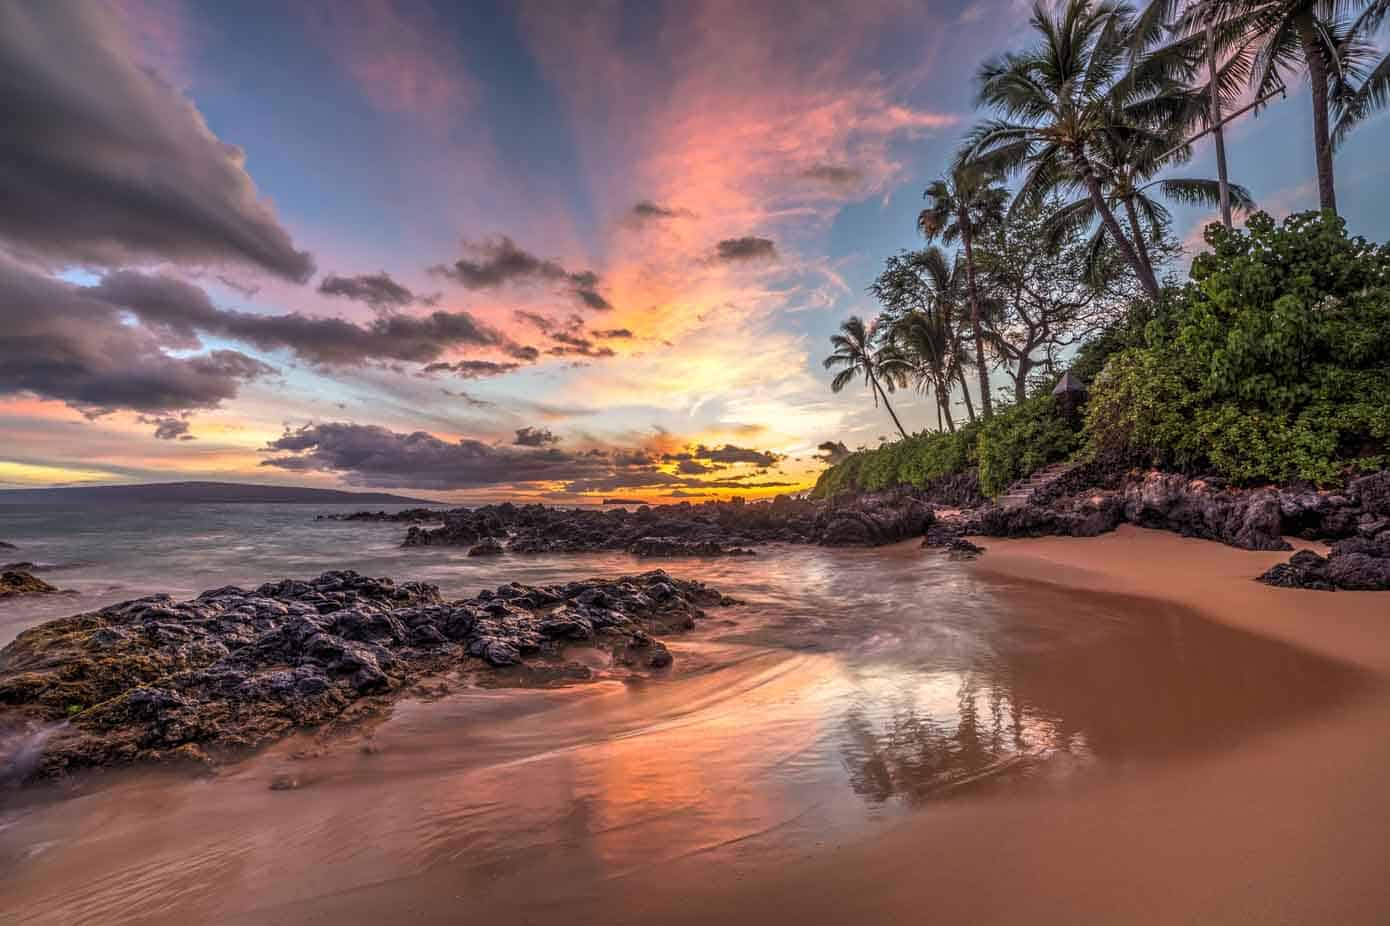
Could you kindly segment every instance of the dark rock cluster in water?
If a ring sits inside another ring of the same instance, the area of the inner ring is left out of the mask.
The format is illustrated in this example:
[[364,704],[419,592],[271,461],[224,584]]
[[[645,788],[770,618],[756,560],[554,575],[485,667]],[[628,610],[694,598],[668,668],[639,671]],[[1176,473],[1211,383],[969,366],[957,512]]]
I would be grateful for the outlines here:
[[749,547],[774,542],[836,546],[886,544],[922,535],[934,519],[932,508],[917,491],[893,491],[866,494],[838,503],[818,502],[783,496],[768,502],[746,503],[739,501],[602,509],[564,509],[535,504],[519,506],[508,503],[435,512],[424,518],[419,509],[392,515],[365,512],[340,517],[345,520],[395,521],[410,524],[404,542],[406,546],[464,546],[477,555],[508,553],[563,553],[623,551],[646,557],[751,555]]
[[1390,539],[1384,541],[1353,538],[1333,543],[1326,558],[1310,550],[1301,550],[1285,563],[1277,564],[1259,577],[1259,581],[1272,586],[1321,590],[1390,590]]
[[564,659],[567,646],[584,645],[607,649],[615,666],[633,672],[669,667],[672,654],[653,635],[690,629],[706,607],[733,603],[702,583],[677,579],[659,570],[634,576],[537,587],[509,584],[467,600],[444,601],[434,585],[369,578],[350,571],[329,572],[309,581],[282,580],[250,590],[228,585],[183,602],[159,594],[29,628],[0,652],[0,732],[13,735],[65,720],[68,724],[47,742],[35,773],[49,776],[71,767],[182,757],[206,761],[210,751],[254,747],[299,728],[348,722],[378,707],[423,675],[473,667],[512,668],[519,681],[587,678],[592,670]]
[[18,569],[12,567],[27,566],[33,569],[33,564],[26,563],[8,565],[0,575],[0,599],[24,595],[47,594],[59,594],[62,590],[34,576],[28,571]]

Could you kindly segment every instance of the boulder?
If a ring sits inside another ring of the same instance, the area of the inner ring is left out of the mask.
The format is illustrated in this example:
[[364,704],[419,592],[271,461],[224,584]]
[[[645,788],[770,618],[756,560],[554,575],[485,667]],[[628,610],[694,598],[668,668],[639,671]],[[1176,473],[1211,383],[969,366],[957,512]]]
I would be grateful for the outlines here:
[[[563,649],[575,645],[608,647],[616,664],[656,670],[671,664],[671,653],[651,636],[690,629],[707,607],[734,603],[713,589],[656,570],[638,575],[541,587],[508,584],[466,600],[444,601],[435,586],[335,571],[307,580],[283,580],[247,590],[232,586],[210,590],[187,602],[158,594],[26,629],[0,652],[0,729],[41,729],[63,720],[69,721],[46,742],[34,774],[51,776],[77,766],[114,764],[138,759],[171,760],[197,756],[210,761],[223,751],[259,746],[300,727],[334,725],[355,702],[369,697],[368,708],[378,710],[425,675],[456,669],[460,660],[476,659],[479,666],[523,667],[523,678],[542,684],[574,683],[594,675],[586,666],[564,660]],[[635,646],[643,657],[629,664],[624,655]]]

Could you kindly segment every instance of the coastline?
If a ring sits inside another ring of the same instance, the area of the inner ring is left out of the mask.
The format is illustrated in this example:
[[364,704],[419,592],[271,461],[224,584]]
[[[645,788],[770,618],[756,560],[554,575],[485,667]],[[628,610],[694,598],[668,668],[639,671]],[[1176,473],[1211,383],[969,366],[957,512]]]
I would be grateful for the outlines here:
[[448,872],[427,872],[405,880],[368,886],[242,917],[234,922],[372,922],[406,909],[416,922],[485,922],[508,916],[538,922],[601,923],[650,922],[1020,922],[1379,922],[1390,903],[1390,886],[1382,875],[1390,837],[1383,823],[1390,809],[1384,785],[1390,754],[1383,732],[1390,715],[1390,637],[1384,596],[1373,593],[1299,591],[1261,586],[1252,577],[1287,554],[1250,552],[1127,526],[1105,537],[987,540],[990,553],[966,568],[1003,580],[1121,593],[1198,609],[1215,621],[1296,644],[1369,671],[1374,683],[1364,696],[1319,716],[1249,737],[1230,748],[1156,768],[1128,770],[1081,790],[964,797],[931,806],[892,826],[770,867],[749,856],[712,867],[700,854],[664,866],[659,877],[605,879],[559,898],[544,890],[531,900],[520,877],[500,877],[495,890],[464,898],[453,892]]
[[[1042,765],[1029,787],[962,793],[866,830],[821,832],[814,844],[789,841],[773,856],[763,841],[798,819],[769,808],[768,829],[745,826],[705,844],[693,795],[666,793],[673,779],[698,792],[714,783],[671,776],[664,762],[674,744],[716,751],[742,724],[728,728],[719,707],[699,722],[706,735],[683,736],[695,691],[726,704],[730,716],[789,698],[828,670],[823,655],[749,650],[741,668],[647,690],[617,684],[529,696],[524,703],[484,693],[403,712],[377,756],[342,750],[303,768],[319,780],[290,798],[265,790],[266,773],[287,763],[288,743],[224,779],[219,805],[281,808],[263,834],[218,828],[229,810],[196,808],[208,786],[145,775],[108,806],[95,794],[60,808],[60,815],[80,816],[105,805],[114,825],[158,817],[170,801],[184,806],[147,830],[170,870],[160,894],[188,879],[202,885],[166,908],[130,904],[141,922],[332,923],[419,922],[812,922],[1377,922],[1390,902],[1382,861],[1390,850],[1384,787],[1390,749],[1382,734],[1390,716],[1390,631],[1383,594],[1272,589],[1252,578],[1288,553],[1254,553],[1164,532],[1124,527],[1100,538],[981,539],[989,551],[977,561],[954,564],[914,540],[853,555],[860,569],[884,572],[883,592],[908,575],[996,588],[1061,608],[1072,591],[1107,593],[1174,633],[1190,608],[1215,623],[1310,650],[1367,680],[1354,696],[1257,730],[1235,730],[1230,744],[1157,762],[1115,764],[1068,788],[1068,764]],[[529,781],[508,817],[584,792],[581,756],[593,755],[607,794],[623,794],[631,822],[606,829],[580,816],[571,830],[539,827],[520,854],[495,855],[488,826],[463,824],[458,761],[486,763],[469,782]],[[139,871],[123,871],[121,825],[75,854],[47,850],[33,876],[11,885],[49,923],[79,908],[99,922],[130,919],[108,905],[113,896],[151,900]],[[557,700],[572,704],[560,729],[601,734],[580,748],[548,740],[540,759],[490,755],[473,736],[466,752],[450,752],[457,717],[496,731],[500,717],[478,711]],[[252,863],[239,839],[313,839],[318,826],[334,827],[351,879],[306,870],[288,878]],[[748,772],[771,781],[780,755],[797,756],[816,727],[809,718]],[[1204,692],[1253,684],[1249,665],[1207,660]],[[606,703],[644,736],[612,735],[615,728],[585,719]],[[612,852],[639,859],[652,840],[674,852],[662,861],[612,869]],[[346,807],[386,801],[392,813],[347,812]],[[78,875],[98,878],[91,891],[67,896]],[[536,761],[563,774],[517,776]],[[376,841],[397,846],[400,858],[373,854]],[[177,835],[196,819],[200,834],[188,843]],[[420,844],[409,827],[416,818],[431,841]],[[439,856],[429,865],[411,860],[421,852]],[[362,762],[381,769],[360,780]]]

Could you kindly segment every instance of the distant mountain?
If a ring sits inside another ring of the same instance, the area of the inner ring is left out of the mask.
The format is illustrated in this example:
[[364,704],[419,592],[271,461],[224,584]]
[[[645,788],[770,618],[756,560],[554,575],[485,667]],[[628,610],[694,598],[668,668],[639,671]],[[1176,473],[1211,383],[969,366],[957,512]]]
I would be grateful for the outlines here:
[[112,485],[0,490],[0,504],[51,504],[74,503],[144,504],[151,503],[213,504],[240,503],[387,505],[401,504],[431,505],[440,503],[434,501],[379,492],[355,492],[301,487],[189,481],[182,482],[130,485]]

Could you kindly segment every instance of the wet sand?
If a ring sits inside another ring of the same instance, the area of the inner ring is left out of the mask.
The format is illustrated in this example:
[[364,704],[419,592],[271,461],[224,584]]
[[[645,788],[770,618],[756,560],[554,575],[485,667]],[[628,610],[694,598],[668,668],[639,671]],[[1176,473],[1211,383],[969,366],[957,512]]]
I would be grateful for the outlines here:
[[[678,675],[646,686],[607,683],[553,691],[457,690],[445,699],[404,703],[364,750],[349,742],[309,760],[290,757],[305,744],[286,743],[209,781],[147,771],[111,776],[60,801],[31,800],[0,818],[0,921],[49,923],[174,922],[815,922],[1384,922],[1390,907],[1386,878],[1390,700],[1390,602],[1383,595],[1269,590],[1249,578],[1288,554],[1251,553],[1128,528],[1097,540],[987,541],[987,556],[961,565],[911,545],[832,555],[800,551],[722,574],[719,583],[753,599],[747,612],[674,641]],[[300,788],[270,792],[267,781],[292,774]]]

